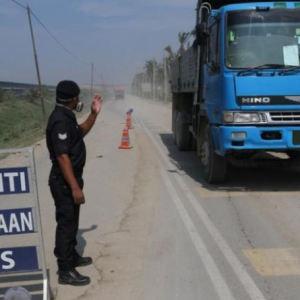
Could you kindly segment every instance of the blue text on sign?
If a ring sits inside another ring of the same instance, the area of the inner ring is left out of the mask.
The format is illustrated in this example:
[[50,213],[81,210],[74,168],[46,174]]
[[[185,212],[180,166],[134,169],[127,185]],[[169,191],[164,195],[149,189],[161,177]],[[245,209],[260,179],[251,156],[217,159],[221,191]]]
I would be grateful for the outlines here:
[[20,167],[18,168],[8,168],[0,169],[0,195],[3,194],[12,194],[29,193],[28,168],[24,167]]

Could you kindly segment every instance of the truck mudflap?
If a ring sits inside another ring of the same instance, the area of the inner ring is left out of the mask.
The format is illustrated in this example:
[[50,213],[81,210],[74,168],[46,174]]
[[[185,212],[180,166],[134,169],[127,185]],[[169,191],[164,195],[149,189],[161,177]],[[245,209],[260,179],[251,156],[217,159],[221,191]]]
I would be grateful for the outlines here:
[[221,126],[219,127],[213,127],[213,132],[216,148],[221,155],[225,155],[230,150],[270,150],[268,151],[277,150],[300,150],[300,126],[282,127],[263,127],[249,126],[245,127],[237,126]]

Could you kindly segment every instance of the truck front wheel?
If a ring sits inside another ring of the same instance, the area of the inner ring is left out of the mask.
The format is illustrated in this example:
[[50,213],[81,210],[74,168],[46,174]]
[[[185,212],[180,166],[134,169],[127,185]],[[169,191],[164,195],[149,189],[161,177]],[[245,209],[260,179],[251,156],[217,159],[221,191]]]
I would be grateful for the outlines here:
[[203,134],[203,139],[201,144],[200,153],[201,162],[204,167],[205,180],[209,183],[220,183],[224,181],[226,176],[227,168],[227,161],[225,157],[220,156],[215,153],[215,150],[210,125],[206,124]]
[[298,161],[300,160],[300,151],[288,151],[287,153],[291,160]]

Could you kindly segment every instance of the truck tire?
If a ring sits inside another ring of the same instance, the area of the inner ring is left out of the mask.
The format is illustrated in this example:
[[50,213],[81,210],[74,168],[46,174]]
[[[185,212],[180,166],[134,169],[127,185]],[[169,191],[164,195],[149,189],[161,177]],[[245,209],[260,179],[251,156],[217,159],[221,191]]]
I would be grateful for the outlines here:
[[191,135],[191,150],[193,151],[197,151],[197,138],[196,140],[192,134]]
[[190,150],[191,142],[190,138],[191,136],[189,130],[189,124],[185,122],[185,119],[182,112],[178,112],[176,120],[176,127],[175,131],[176,139],[176,144],[179,151],[183,151]]
[[288,150],[287,154],[290,158],[291,160],[295,161],[299,161],[300,159],[300,151],[291,151],[293,150],[289,151]]
[[220,183],[224,181],[226,176],[227,168],[227,162],[226,158],[218,155],[215,152],[212,134],[211,133],[211,129],[209,124],[206,124],[203,134],[203,140],[201,150],[201,162],[204,167],[205,180],[209,183]]
[[196,139],[196,145],[197,155],[200,159],[201,156],[203,145],[202,146],[204,138],[204,133],[206,125],[206,124],[206,123],[199,126],[198,133]]
[[175,146],[177,144],[176,139],[176,123],[178,112],[178,110],[175,110],[173,114],[172,126],[173,136],[173,140]]

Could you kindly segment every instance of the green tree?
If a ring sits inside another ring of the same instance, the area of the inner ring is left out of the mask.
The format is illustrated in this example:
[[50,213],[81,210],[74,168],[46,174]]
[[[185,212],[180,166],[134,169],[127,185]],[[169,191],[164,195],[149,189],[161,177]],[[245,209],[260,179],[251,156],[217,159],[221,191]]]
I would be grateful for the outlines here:
[[170,45],[169,45],[164,48],[164,49],[167,53],[166,61],[167,65],[167,73],[169,74],[170,67],[171,63],[174,59],[176,59],[177,56],[173,51]]
[[158,65],[156,61],[156,60],[152,59],[154,60],[150,60],[146,61],[144,68],[146,75],[146,76],[152,80],[153,76],[153,70],[156,70],[157,69],[157,65]]
[[32,103],[37,102],[39,99],[39,90],[34,88],[29,88],[31,89],[26,90],[26,96],[25,96],[28,101]]
[[173,51],[171,46],[169,45],[167,46],[163,49],[167,52],[168,56],[168,58],[167,56],[168,61],[170,61],[174,60],[176,55],[175,54]]
[[181,32],[179,32],[178,34],[179,44],[180,42],[180,47],[177,53],[177,56],[182,55],[185,50],[185,44],[188,39],[189,38],[191,33]]

